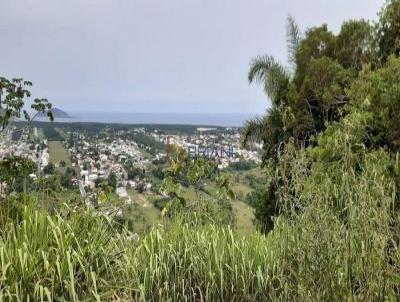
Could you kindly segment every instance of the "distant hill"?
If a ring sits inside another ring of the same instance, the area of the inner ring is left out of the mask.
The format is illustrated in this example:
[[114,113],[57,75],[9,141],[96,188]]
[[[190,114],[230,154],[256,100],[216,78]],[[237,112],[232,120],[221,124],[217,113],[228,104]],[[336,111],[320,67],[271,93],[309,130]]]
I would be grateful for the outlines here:
[[[71,118],[71,116],[66,112],[58,108],[53,108],[52,111],[54,118]],[[46,113],[42,113],[37,116],[39,117],[47,117],[47,115]]]

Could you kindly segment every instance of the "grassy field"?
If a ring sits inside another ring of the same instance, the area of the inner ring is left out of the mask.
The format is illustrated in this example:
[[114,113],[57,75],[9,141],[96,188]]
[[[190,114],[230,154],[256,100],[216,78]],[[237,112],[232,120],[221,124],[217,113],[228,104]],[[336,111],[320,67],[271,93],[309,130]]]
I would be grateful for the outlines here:
[[48,146],[50,157],[50,162],[51,162],[55,165],[59,165],[61,160],[63,160],[66,162],[66,166],[70,166],[71,162],[70,157],[68,152],[60,141],[50,141],[48,142]]
[[[138,193],[134,190],[128,190],[128,193],[132,200],[135,204],[127,207],[124,211],[125,218],[132,219],[134,226],[134,230],[141,232],[160,222],[161,216],[160,217],[161,212],[154,206],[153,199],[159,198],[156,194],[148,193]],[[241,234],[249,234],[255,230],[253,223],[254,216],[252,208],[245,203],[239,200],[232,201],[232,205],[236,218],[236,227]],[[200,197],[205,197],[206,192],[199,191],[197,196],[195,191],[191,188],[184,188],[183,196],[190,202],[193,202]],[[210,190],[211,196],[216,192]]]
[[152,194],[144,193],[138,193],[132,190],[129,193],[129,194],[133,202],[137,203],[142,209],[142,211],[148,219],[150,222],[154,223],[159,219],[160,215],[160,211],[154,206],[152,200],[151,202],[152,196]]
[[236,226],[239,232],[246,235],[249,235],[255,231],[255,227],[253,223],[254,216],[253,209],[252,207],[241,201],[233,201],[232,204],[233,208],[236,218]]
[[[236,218],[236,226],[239,231],[246,234],[254,231],[253,219],[254,219],[253,209],[247,204],[240,200],[233,200],[232,205]],[[193,189],[189,188],[185,188],[184,194],[183,194],[186,199],[190,201],[195,201],[198,197]],[[232,187],[235,193],[239,192],[250,192],[251,189],[244,184],[240,183],[236,184]],[[215,184],[207,184],[206,189],[212,197],[216,192],[216,188]],[[199,196],[207,193],[199,191]]]
[[145,193],[139,193],[134,190],[128,190],[128,193],[133,203],[132,205],[125,206],[123,210],[123,214],[125,219],[131,220],[132,224],[132,231],[141,233],[149,230],[152,226],[156,225],[161,218],[161,213],[153,204],[152,199],[154,196],[153,194]]

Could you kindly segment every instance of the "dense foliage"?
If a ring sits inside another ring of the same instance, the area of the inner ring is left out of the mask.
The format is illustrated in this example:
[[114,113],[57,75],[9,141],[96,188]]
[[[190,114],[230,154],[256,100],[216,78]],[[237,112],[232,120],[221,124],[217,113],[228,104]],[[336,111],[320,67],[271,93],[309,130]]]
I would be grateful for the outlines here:
[[49,123],[41,123],[41,128],[43,131],[44,135],[48,141],[58,141],[62,140],[62,138],[59,132],[56,130],[54,125]]
[[263,231],[272,230],[271,218],[279,215],[282,205],[278,200],[278,191],[282,188],[291,184],[285,183],[279,173],[281,166],[285,166],[290,176],[290,164],[284,156],[289,146],[299,152],[303,150],[322,149],[322,140],[332,141],[323,152],[328,158],[335,138],[333,129],[340,128],[345,123],[356,123],[355,118],[367,120],[364,128],[360,129],[361,139],[354,143],[362,145],[368,152],[382,148],[390,154],[398,151],[400,131],[398,121],[400,112],[399,101],[399,52],[396,46],[399,39],[398,25],[400,21],[399,2],[394,0],[387,3],[379,15],[379,20],[375,25],[363,20],[353,20],[344,22],[338,34],[333,34],[326,25],[312,28],[301,34],[293,19],[289,17],[288,30],[289,57],[292,69],[286,68],[269,56],[261,56],[253,60],[249,73],[249,81],[262,83],[265,91],[271,100],[272,106],[263,117],[248,121],[244,131],[243,141],[245,145],[250,141],[255,140],[263,143],[263,164],[268,170],[268,183],[256,204],[256,213],[257,221]]

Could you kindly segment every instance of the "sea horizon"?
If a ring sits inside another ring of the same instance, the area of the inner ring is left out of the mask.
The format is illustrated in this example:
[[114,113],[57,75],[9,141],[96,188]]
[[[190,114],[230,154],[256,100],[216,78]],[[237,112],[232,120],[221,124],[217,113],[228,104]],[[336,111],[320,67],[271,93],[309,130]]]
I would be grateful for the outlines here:
[[[199,125],[203,125],[229,127],[241,127],[244,125],[245,121],[257,115],[257,113],[220,113],[170,112],[88,112],[80,112],[68,111],[70,118],[59,118],[55,117],[55,122],[74,123],[85,122],[108,123],[133,124],[176,124]],[[48,120],[45,118],[41,118],[37,120],[42,121]]]

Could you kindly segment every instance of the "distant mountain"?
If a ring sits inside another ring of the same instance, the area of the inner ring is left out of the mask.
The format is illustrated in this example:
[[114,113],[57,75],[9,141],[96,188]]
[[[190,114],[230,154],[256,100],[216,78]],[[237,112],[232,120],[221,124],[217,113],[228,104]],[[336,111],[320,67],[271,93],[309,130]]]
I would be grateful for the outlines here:
[[[71,116],[66,112],[58,108],[54,108],[52,109],[53,117],[56,118],[71,118]],[[39,117],[47,117],[47,113],[42,113],[37,116]]]

